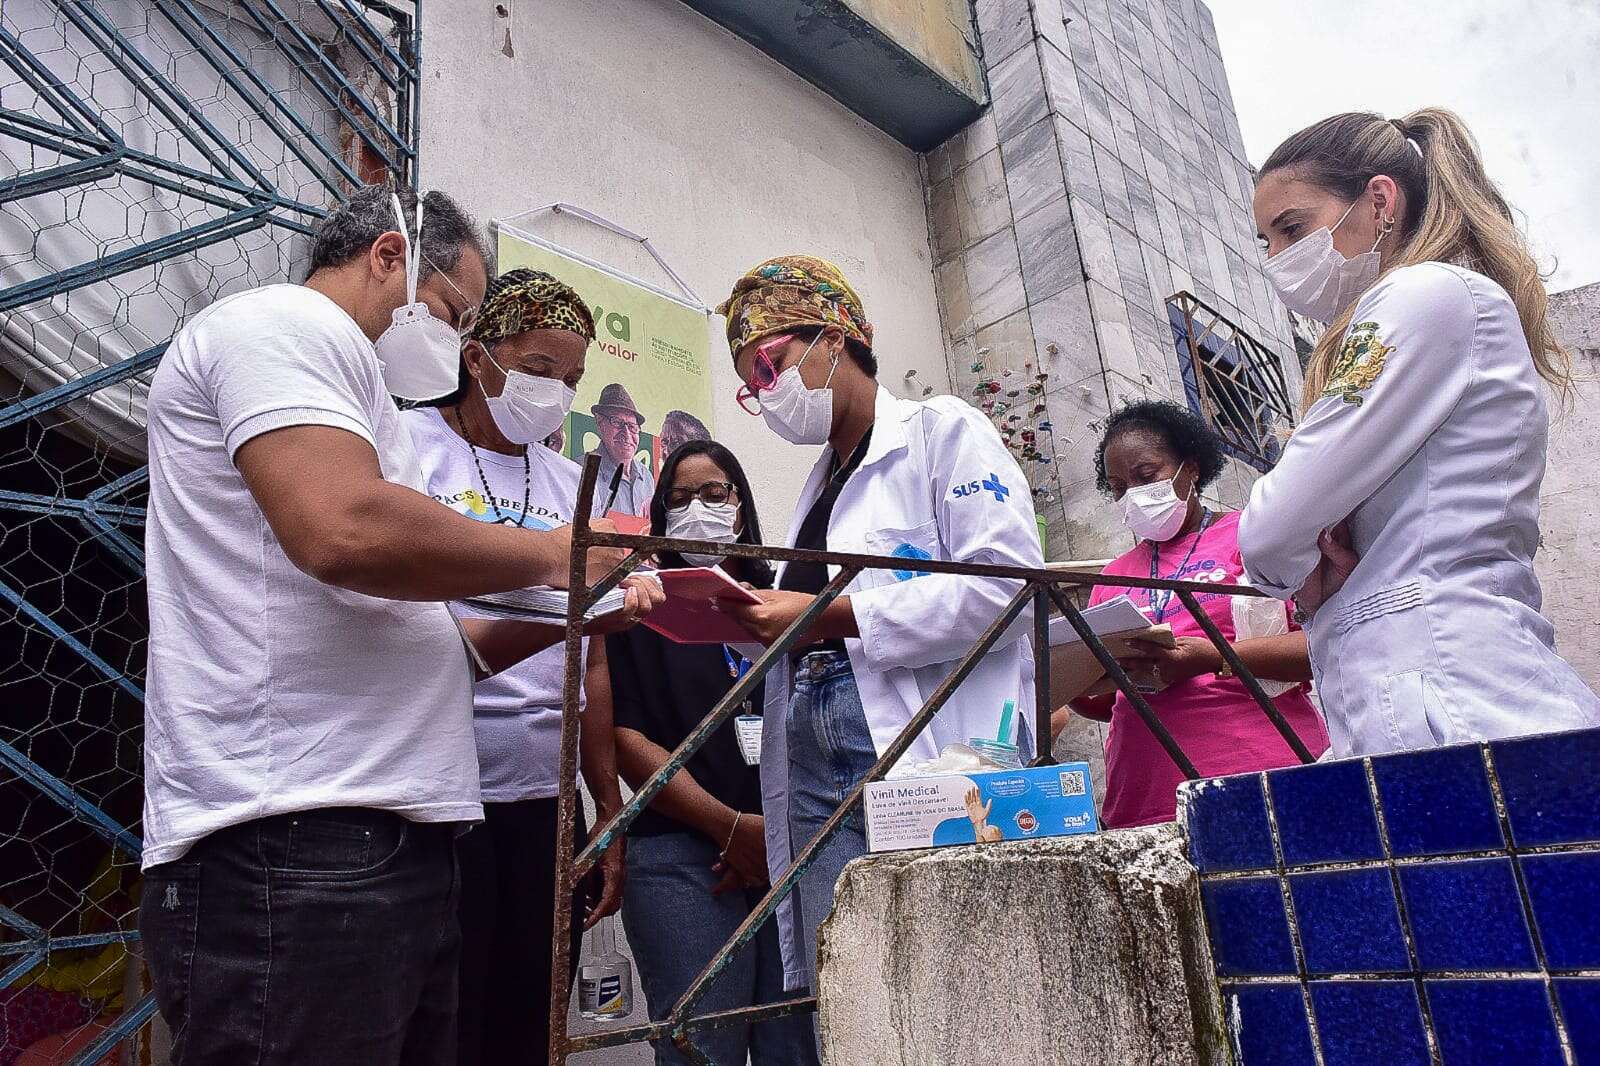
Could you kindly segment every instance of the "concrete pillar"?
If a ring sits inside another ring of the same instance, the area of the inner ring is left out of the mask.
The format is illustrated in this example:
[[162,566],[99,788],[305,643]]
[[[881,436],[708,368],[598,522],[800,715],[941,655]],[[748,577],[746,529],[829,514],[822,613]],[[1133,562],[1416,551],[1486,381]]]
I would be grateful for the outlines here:
[[[1095,558],[1118,554],[1132,543],[1094,486],[1094,452],[1105,415],[1127,400],[1148,397],[1186,401],[1164,299],[1176,291],[1189,290],[1281,354],[1294,393],[1300,379],[1286,313],[1266,285],[1249,210],[1252,181],[1209,13],[1198,0],[978,0],[975,11],[993,107],[981,120],[924,157],[930,231],[953,391],[969,399],[976,381],[1033,363],[1051,374],[1045,397],[1057,461],[1027,470],[1034,484],[1049,484],[1055,499],[1040,502],[1053,558]],[[1241,507],[1256,473],[1232,461],[1211,494],[1215,504]]]
[[1078,837],[868,856],[847,866],[819,941],[819,1000],[825,1059],[830,1066],[980,1066],[1007,1063],[1125,1066],[1130,1063],[1210,1066],[1227,1062],[1226,1041],[1204,928],[1197,876],[1187,860],[1175,825],[1167,825]]

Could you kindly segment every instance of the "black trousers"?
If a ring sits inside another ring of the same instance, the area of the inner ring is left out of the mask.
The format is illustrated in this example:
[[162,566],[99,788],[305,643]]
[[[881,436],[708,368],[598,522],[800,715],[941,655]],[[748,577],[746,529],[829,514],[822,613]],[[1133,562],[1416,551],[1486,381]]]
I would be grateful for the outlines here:
[[458,955],[456,823],[412,823],[390,812],[332,807],[256,820],[212,833],[179,859],[147,870],[141,895],[140,927],[160,1009],[173,1032],[172,1066],[333,1063],[381,1066],[444,1066],[454,1060]]
[[[459,1040],[459,1066],[548,1063],[549,1018],[558,799],[553,798],[484,804],[485,820],[460,839],[461,881],[459,920],[461,930]],[[586,892],[575,892],[570,922],[572,945],[569,979],[576,973]],[[586,836],[581,807],[575,829],[575,846],[581,848]]]

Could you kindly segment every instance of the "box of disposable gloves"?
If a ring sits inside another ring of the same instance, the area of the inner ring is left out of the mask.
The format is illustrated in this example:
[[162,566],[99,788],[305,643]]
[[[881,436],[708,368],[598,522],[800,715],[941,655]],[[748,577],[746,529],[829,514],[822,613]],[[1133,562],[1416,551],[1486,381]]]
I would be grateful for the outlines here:
[[898,778],[867,784],[864,794],[865,821],[870,851],[887,851],[1090,833],[1098,829],[1088,764],[1080,762],[1027,768],[970,770],[963,772]]

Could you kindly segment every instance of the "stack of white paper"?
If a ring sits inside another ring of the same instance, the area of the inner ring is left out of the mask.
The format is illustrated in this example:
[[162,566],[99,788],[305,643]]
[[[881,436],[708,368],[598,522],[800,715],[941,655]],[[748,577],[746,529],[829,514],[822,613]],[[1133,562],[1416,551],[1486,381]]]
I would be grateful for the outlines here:
[[[564,625],[568,613],[569,597],[567,591],[548,587],[534,587],[466,599],[465,604],[474,610],[491,616]],[[626,590],[618,587],[599,599],[585,614],[585,620],[592,620],[624,609]]]
[[[1099,637],[1125,633],[1149,628],[1152,624],[1150,620],[1128,595],[1124,594],[1080,612],[1091,630]],[[1054,647],[1080,642],[1080,637],[1066,617],[1053,617],[1049,626],[1049,643]]]

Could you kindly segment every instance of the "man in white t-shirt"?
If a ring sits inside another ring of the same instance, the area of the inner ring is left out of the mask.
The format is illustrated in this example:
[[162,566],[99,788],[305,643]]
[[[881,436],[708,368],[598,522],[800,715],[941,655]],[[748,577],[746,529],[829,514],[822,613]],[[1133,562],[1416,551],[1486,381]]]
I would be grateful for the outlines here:
[[[454,360],[486,287],[486,251],[470,219],[443,194],[430,193],[419,211],[411,193],[361,188],[320,227],[306,285],[273,285],[227,297],[201,312],[174,337],[152,383],[149,410],[150,509],[146,544],[150,625],[145,753],[144,880],[140,926],[160,1008],[174,1031],[173,1063],[454,1062],[457,953],[455,836],[482,815],[471,719],[471,682],[551,646],[556,629],[508,622],[456,622],[442,601],[538,584],[565,585],[570,531],[527,531],[473,521],[430,499],[391,393],[437,378],[428,362]],[[631,615],[647,610],[655,594],[638,584],[629,593]],[[613,566],[623,553],[595,551],[592,568]]]
[[[550,649],[474,686],[474,722],[485,822],[461,840],[460,924],[462,939],[458,1065],[544,1063],[548,1041],[548,1012],[529,1008],[549,1000],[556,852],[528,842],[556,840],[564,669],[563,648]],[[438,405],[404,412],[429,494],[471,519],[521,528],[549,530],[571,522],[581,475],[580,467],[542,444],[567,418],[595,331],[590,310],[574,289],[548,273],[519,267],[492,280],[470,339],[463,349],[459,390]],[[581,749],[583,773],[602,823],[620,810],[608,668],[603,640],[588,645]],[[575,897],[568,930],[576,945],[582,929],[619,909],[624,877],[624,841],[620,837],[600,860],[601,890],[586,914],[583,899]]]

